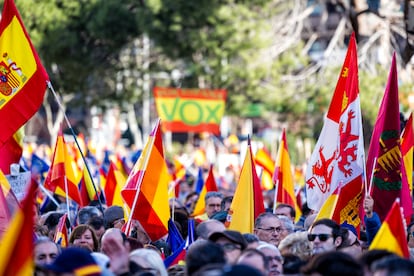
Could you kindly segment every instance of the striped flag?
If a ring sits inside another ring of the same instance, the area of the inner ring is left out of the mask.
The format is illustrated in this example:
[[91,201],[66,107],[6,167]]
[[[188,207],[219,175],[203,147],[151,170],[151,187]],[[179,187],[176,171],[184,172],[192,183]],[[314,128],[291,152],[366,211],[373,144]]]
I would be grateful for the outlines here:
[[24,133],[23,128],[21,128],[12,136],[1,146],[0,147],[0,168],[6,175],[11,173],[10,172],[10,165],[14,163],[19,163],[19,161],[22,155],[23,149],[23,139]]
[[123,174],[123,173],[118,170],[113,162],[111,161],[110,163],[109,170],[107,175],[105,187],[104,191],[105,193],[106,203],[108,207],[114,205],[121,206],[125,205],[124,204],[121,194],[121,190],[126,181],[126,179]]
[[15,212],[7,230],[0,241],[0,275],[33,275],[34,263],[33,265],[34,237],[34,206],[36,197],[37,183],[33,180],[28,187],[29,187],[20,209]]
[[288,148],[286,137],[286,133],[285,129],[283,129],[278,152],[277,157],[275,169],[273,176],[273,181],[275,184],[275,200],[274,209],[276,208],[278,203],[287,204],[295,208],[296,214],[295,221],[299,220],[301,214],[301,210],[296,201],[296,197],[294,187],[294,183],[292,170]]
[[408,250],[406,230],[404,221],[398,200],[395,200],[391,208],[377,233],[374,238],[368,250],[377,249],[382,249],[387,250],[396,254],[402,257],[409,258],[410,255]]
[[56,225],[56,230],[54,238],[54,242],[59,245],[63,248],[67,247],[69,245],[68,240],[69,242],[68,235],[68,231],[66,223],[67,221],[67,214],[64,214],[59,220],[57,227]]
[[[148,234],[152,241],[156,241],[168,233],[168,220],[170,217],[170,211],[168,197],[168,188],[171,178],[164,157],[162,138],[160,126],[160,119],[156,125],[150,135],[141,155],[130,174],[121,192],[123,198],[131,210],[130,218],[139,220],[145,230]],[[129,232],[128,228],[125,232]],[[129,219],[128,224],[131,224]]]
[[57,138],[55,148],[54,154],[52,159],[52,163],[44,184],[45,187],[52,192],[56,192],[58,188],[66,195],[80,205],[82,205],[82,203],[78,187],[78,184],[80,180],[80,176],[78,176],[78,173],[74,167],[74,162],[72,156],[69,155],[67,146],[63,136],[62,131],[60,131]]
[[0,146],[4,145],[24,123],[34,115],[42,104],[45,91],[48,79],[48,75],[41,63],[37,53],[31,42],[18,11],[13,0],[5,0],[0,23],[0,49],[1,53],[0,66],[0,124],[2,127],[0,134]]
[[248,141],[248,146],[243,165],[241,170],[238,184],[227,216],[226,225],[229,230],[235,230],[244,233],[253,233],[254,226],[254,222],[258,215],[265,211],[261,187],[260,186],[260,180],[257,175],[250,142],[250,138]]
[[255,158],[256,165],[257,165],[262,168],[261,179],[261,185],[263,189],[269,190],[273,188],[274,187],[273,176],[274,171],[275,167],[275,163],[273,159],[271,157],[268,151],[264,148],[259,148],[256,153]]
[[202,189],[193,211],[192,215],[193,217],[201,215],[205,213],[205,196],[207,192],[214,191],[218,191],[217,185],[214,177],[213,170],[213,165],[211,165],[210,168],[209,172],[204,185]]

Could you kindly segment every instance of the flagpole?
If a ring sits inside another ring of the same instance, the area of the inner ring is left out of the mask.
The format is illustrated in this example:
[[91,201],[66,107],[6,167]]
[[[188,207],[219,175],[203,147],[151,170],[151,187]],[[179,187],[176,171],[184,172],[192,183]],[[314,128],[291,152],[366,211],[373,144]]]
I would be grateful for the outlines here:
[[76,145],[79,150],[80,153],[85,166],[87,171],[96,195],[98,200],[100,210],[103,215],[104,211],[103,206],[99,195],[96,187],[91,173],[85,157],[79,144],[71,124],[70,123],[65,111],[60,101],[58,96],[53,87],[50,81],[46,81],[49,88],[52,92],[55,97],[57,103],[59,107],[62,111],[64,115],[65,120],[69,128],[74,139]]
[[373,178],[374,176],[374,172],[376,165],[377,157],[374,158],[373,166],[371,174],[371,176],[368,192],[370,196],[372,189]]
[[275,193],[274,200],[273,213],[277,212],[276,211],[277,203],[278,191],[279,183],[279,179],[277,179],[275,185]]
[[65,189],[67,210],[68,218],[70,225],[72,225],[70,217],[69,200],[68,191],[68,187],[67,178],[65,174],[64,179]]
[[[132,217],[137,203],[140,190],[142,183],[142,182],[144,175],[145,172],[140,172],[139,178],[137,181],[137,185],[138,183],[137,189],[131,209],[131,211],[129,215],[126,227],[126,234],[129,235],[131,225],[132,221]],[[143,168],[147,168],[148,163],[150,154],[149,152],[146,152],[146,156],[144,156],[145,160],[144,158]],[[154,145],[155,140],[155,136],[154,138],[151,142],[151,147],[148,147],[152,149]],[[156,127],[157,129],[159,126],[160,120],[158,119]]]
[[59,207],[59,204],[53,196],[54,195],[51,195],[49,191],[41,184],[39,184],[39,186],[42,191],[43,192],[44,192],[49,199],[51,199],[52,202],[58,207]]

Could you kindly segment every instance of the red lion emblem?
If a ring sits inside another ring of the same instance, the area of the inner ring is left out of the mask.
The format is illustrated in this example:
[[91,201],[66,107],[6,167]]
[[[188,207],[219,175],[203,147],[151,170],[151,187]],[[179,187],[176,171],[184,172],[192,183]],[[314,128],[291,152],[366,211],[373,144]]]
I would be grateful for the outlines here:
[[359,136],[351,134],[351,121],[355,116],[354,111],[350,110],[348,113],[348,116],[346,128],[344,131],[344,123],[341,121],[339,126],[340,132],[340,142],[338,152],[338,167],[340,171],[344,173],[345,177],[349,177],[352,173],[352,169],[350,168],[351,162],[356,160],[357,156],[357,145],[351,143],[359,138]]

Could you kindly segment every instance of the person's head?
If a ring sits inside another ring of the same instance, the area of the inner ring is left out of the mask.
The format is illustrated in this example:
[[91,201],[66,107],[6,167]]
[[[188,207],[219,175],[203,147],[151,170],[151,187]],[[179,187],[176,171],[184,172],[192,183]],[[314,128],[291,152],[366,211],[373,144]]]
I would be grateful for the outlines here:
[[60,250],[58,246],[51,240],[47,237],[40,237],[35,241],[34,248],[34,259],[35,265],[43,265],[51,263],[54,261],[60,252]]
[[328,276],[332,275],[341,276],[346,276],[351,275],[360,276],[364,275],[362,266],[353,258],[347,254],[339,251],[335,251],[331,252],[324,252],[313,256],[306,265],[301,268],[302,275],[313,275]]
[[260,240],[273,244],[277,247],[281,239],[281,234],[284,230],[282,223],[278,217],[272,213],[264,212],[257,217],[255,221],[254,228],[254,234],[256,234]]
[[243,236],[240,232],[231,230],[224,230],[226,231],[213,233],[209,236],[209,240],[221,246],[224,250],[226,259],[228,264],[235,264],[242,251],[247,247],[247,243]]
[[414,262],[411,260],[405,259],[398,256],[387,256],[380,260],[376,261],[372,264],[372,272],[374,276],[410,276],[414,275]]
[[47,214],[47,218],[45,219],[44,224],[47,227],[48,231],[48,237],[52,240],[53,240],[56,232],[56,228],[58,224],[60,219],[63,215],[63,213],[55,211],[54,211]]
[[207,264],[220,264],[225,265],[226,261],[223,250],[221,246],[210,241],[203,240],[199,240],[192,243],[188,250],[185,258],[186,268],[187,275],[191,276],[197,272],[201,268]]
[[275,210],[275,214],[278,216],[285,216],[289,218],[292,222],[293,224],[295,221],[296,213],[295,208],[288,204],[278,204]]
[[273,276],[277,275],[281,275],[283,272],[283,258],[279,251],[277,247],[272,244],[265,242],[260,241],[259,246],[258,245],[257,250],[261,251],[266,257],[266,259],[268,263],[269,275]]
[[359,257],[360,254],[361,256],[362,250],[361,243],[358,238],[358,234],[355,227],[352,225],[346,223],[342,223],[344,224],[341,224],[341,231],[345,231],[347,235],[343,235],[343,240],[341,244],[338,248],[341,251],[346,253],[355,258],[355,257]]
[[280,239],[282,240],[287,236],[295,231],[295,226],[291,219],[289,217],[282,215],[278,215],[279,220],[281,221],[283,230],[280,234]]
[[82,248],[70,247],[63,250],[51,264],[44,265],[42,268],[45,272],[54,273],[53,275],[79,275],[90,276],[101,275],[102,270],[92,256],[90,252]]
[[334,221],[330,219],[321,219],[314,222],[308,232],[308,239],[311,243],[313,247],[313,254],[317,254],[328,251],[336,251],[337,247],[341,245],[342,241],[340,225]]
[[410,248],[414,248],[414,222],[410,223],[407,227],[407,239],[408,247]]
[[69,244],[74,246],[83,248],[88,250],[92,252],[94,251],[98,251],[99,247],[99,242],[93,229],[88,225],[78,225],[78,226],[74,228],[69,238]]
[[163,276],[167,276],[168,274],[161,257],[159,253],[151,249],[142,248],[134,250],[129,254],[129,258],[130,262],[134,262],[136,264],[140,267],[142,272],[150,272],[156,275]]
[[257,235],[249,233],[244,233],[243,235],[247,243],[247,248],[252,248],[256,249],[259,244],[259,240],[260,241]]
[[312,248],[310,242],[309,243],[307,232],[296,232],[289,235],[282,240],[279,245],[278,248],[283,256],[286,255],[292,254],[297,256],[303,260],[306,261],[309,259],[312,254]]
[[99,241],[105,231],[104,223],[104,219],[102,217],[98,216],[93,216],[95,217],[90,218],[87,224],[93,228],[98,239]]
[[224,224],[217,220],[214,220],[210,219],[202,222],[198,225],[197,224],[196,230],[197,238],[200,239],[207,240],[209,236],[210,235],[215,232],[221,232],[226,230]]
[[117,228],[121,229],[125,222],[124,216],[124,212],[123,208],[119,206],[114,205],[109,207],[104,211],[104,215],[105,227],[106,229],[111,228]]
[[102,217],[102,213],[101,212],[97,207],[91,206],[87,206],[83,207],[78,211],[77,222],[78,225],[83,224],[87,224],[90,219],[95,216]]
[[111,247],[106,245],[109,243],[112,243],[112,240],[115,240],[126,248],[129,253],[130,249],[129,244],[127,238],[127,237],[120,229],[116,228],[110,228],[105,231],[105,232],[102,237],[101,244],[102,252],[106,254],[105,250],[103,249],[107,248]]
[[215,192],[211,191],[213,192],[207,192],[205,196],[205,211],[207,215],[209,218],[214,214],[220,211],[221,209],[221,203],[223,199],[223,194],[219,192]]
[[368,275],[366,276],[372,275],[372,264],[377,261],[386,257],[391,256],[396,256],[395,254],[387,250],[379,249],[372,249],[361,253],[363,254],[359,256],[358,260],[361,264],[363,267],[364,271],[364,275]]
[[230,208],[233,198],[233,196],[227,196],[225,197],[224,197],[221,203],[221,211],[225,211],[228,212]]
[[267,275],[268,273],[268,265],[269,267],[268,261],[265,254],[262,252],[256,249],[252,248],[246,248],[248,249],[244,250],[240,256],[237,261],[238,264],[242,264],[250,266],[260,271],[263,275]]

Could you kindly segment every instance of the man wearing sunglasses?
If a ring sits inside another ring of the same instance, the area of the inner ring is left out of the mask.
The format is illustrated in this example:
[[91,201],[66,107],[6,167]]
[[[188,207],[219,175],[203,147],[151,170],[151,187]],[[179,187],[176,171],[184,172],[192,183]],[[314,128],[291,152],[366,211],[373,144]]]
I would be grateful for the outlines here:
[[318,254],[323,252],[332,251],[336,251],[337,247],[341,246],[342,240],[340,228],[340,225],[334,221],[330,219],[321,219],[314,222],[309,230],[308,235],[308,240],[310,241],[313,248],[312,250],[313,254]]

